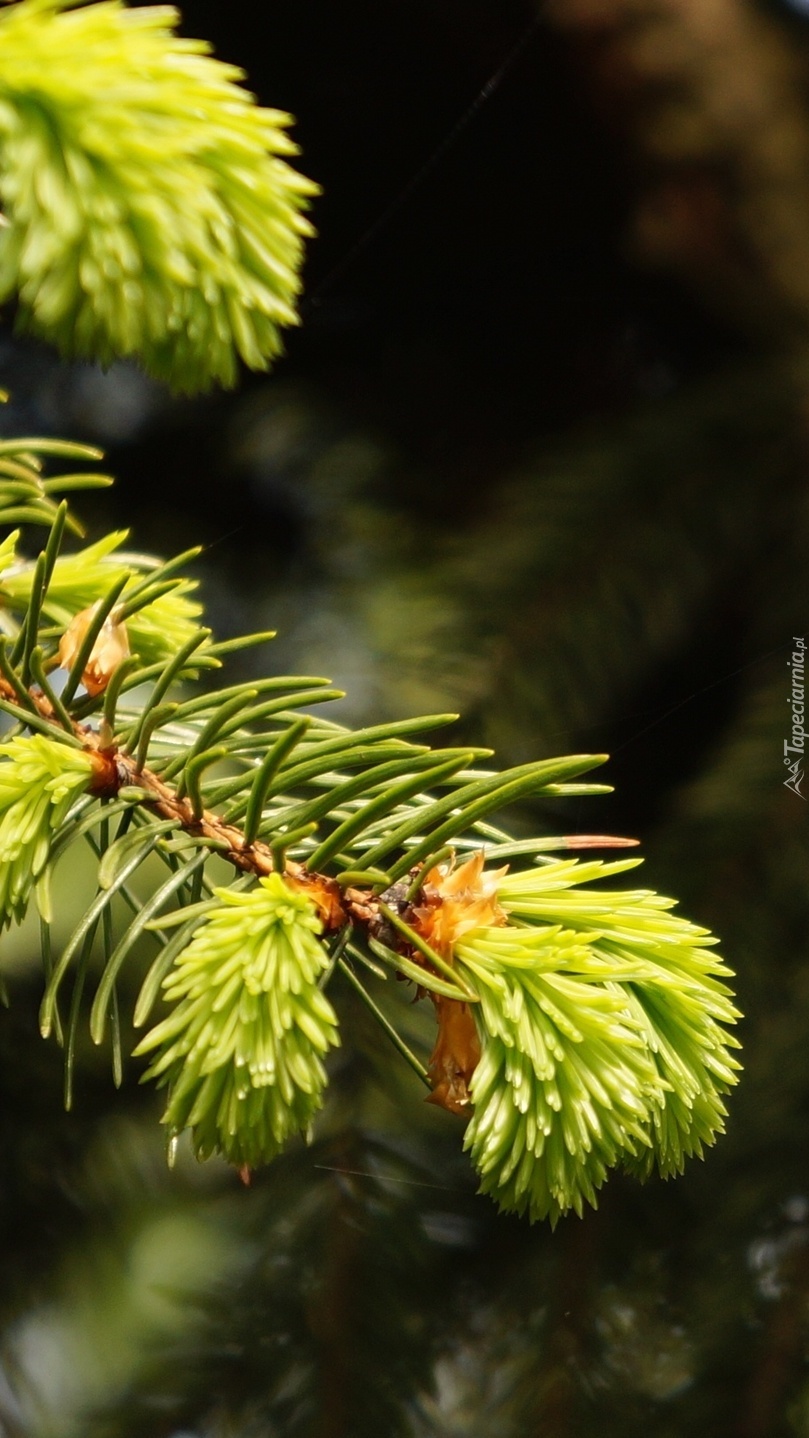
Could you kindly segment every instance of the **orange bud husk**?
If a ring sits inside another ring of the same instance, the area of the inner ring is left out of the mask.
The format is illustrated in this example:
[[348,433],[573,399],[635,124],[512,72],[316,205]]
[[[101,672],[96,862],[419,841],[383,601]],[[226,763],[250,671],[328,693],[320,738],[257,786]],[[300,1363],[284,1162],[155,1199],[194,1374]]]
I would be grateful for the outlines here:
[[[484,854],[481,850],[456,868],[454,862],[436,866],[428,873],[421,887],[420,902],[412,911],[414,926],[435,951],[451,960],[455,943],[467,933],[477,928],[505,925],[508,919],[496,898],[498,886],[507,869],[484,872]],[[439,1030],[427,1072],[434,1091],[427,1100],[454,1113],[469,1116],[471,1103],[469,1085],[480,1058],[480,1045],[474,1018],[469,1004],[432,994]]]
[[[105,691],[113,674],[130,652],[127,631],[124,622],[116,618],[117,611],[113,610],[104,623],[96,640],[82,675],[82,682],[88,694],[93,697]],[[98,602],[74,616],[60,641],[58,655],[60,666],[68,670],[74,661],[98,607]]]
[[306,894],[316,908],[325,933],[334,932],[344,925],[348,917],[342,902],[342,892],[336,881],[326,876],[309,872],[303,865],[292,862],[287,864],[284,874],[285,881],[293,888]]
[[89,787],[89,792],[100,797],[111,797],[115,795],[124,780],[118,766],[114,752],[92,747],[89,741],[94,736],[90,736],[84,750],[92,762],[93,774]]
[[456,869],[453,864],[435,866],[427,876],[421,888],[421,903],[413,909],[419,934],[439,953],[450,957],[454,946],[462,936],[476,928],[505,925],[508,918],[495,898],[499,884],[508,868],[483,873],[484,855],[479,851]]
[[435,1046],[428,1065],[428,1073],[433,1091],[426,1101],[442,1107],[453,1113],[468,1116],[471,1104],[469,1084],[480,1059],[480,1045],[474,1020],[469,1004],[435,995],[434,1000],[438,1025],[438,1033]]

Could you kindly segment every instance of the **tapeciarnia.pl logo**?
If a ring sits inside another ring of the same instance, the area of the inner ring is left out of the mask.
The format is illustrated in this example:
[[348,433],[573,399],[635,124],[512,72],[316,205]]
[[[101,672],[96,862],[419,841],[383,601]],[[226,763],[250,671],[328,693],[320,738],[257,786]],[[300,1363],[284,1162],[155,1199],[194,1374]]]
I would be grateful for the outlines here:
[[784,785],[805,800],[806,796],[800,791],[804,776],[804,761],[806,740],[805,717],[805,660],[806,642],[804,637],[793,637],[794,649],[788,662],[791,672],[791,693],[788,699],[792,714],[791,741],[784,739],[784,763],[790,771]]

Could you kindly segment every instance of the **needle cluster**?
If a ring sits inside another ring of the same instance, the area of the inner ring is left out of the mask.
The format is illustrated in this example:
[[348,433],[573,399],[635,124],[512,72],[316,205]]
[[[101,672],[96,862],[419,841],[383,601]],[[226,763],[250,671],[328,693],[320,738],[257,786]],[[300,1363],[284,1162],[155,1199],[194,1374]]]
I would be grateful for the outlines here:
[[317,188],[287,164],[297,149],[288,137],[289,115],[260,107],[240,85],[241,71],[211,58],[208,44],[176,36],[177,12],[169,6],[126,7],[117,0],[71,7],[68,0],[20,0],[0,12],[0,196],[6,221],[0,233],[0,302],[19,296],[21,323],[58,345],[64,353],[103,360],[133,355],[150,373],[180,391],[235,383],[238,357],[252,369],[265,369],[281,349],[281,328],[295,323],[302,241],[312,230],[302,211]]
[[179,954],[163,987],[172,1012],[139,1043],[137,1055],[159,1050],[146,1076],[171,1086],[164,1120],[172,1137],[189,1127],[196,1155],[203,1159],[219,1152],[240,1168],[268,1162],[295,1133],[306,1133],[323,1101],[326,1078],[322,1060],[328,1049],[338,1043],[336,1015],[317,983],[329,965],[329,955],[316,937],[322,926],[308,897],[292,889],[279,874],[271,874],[247,894],[217,889],[218,906],[210,911],[188,946]]
[[32,889],[42,874],[49,859],[51,842],[78,796],[88,789],[95,768],[89,754],[38,734],[29,737],[17,736],[0,745],[0,925],[5,926],[24,917]]
[[609,1169],[622,1164],[646,1177],[655,1167],[665,1176],[681,1171],[687,1155],[700,1154],[724,1127],[724,1096],[738,1078],[737,1041],[728,1028],[739,1017],[724,979],[730,971],[713,954],[714,937],[672,912],[673,902],[647,890],[619,891],[581,887],[635,865],[638,859],[604,864],[562,860],[500,878],[496,898],[510,922],[465,933],[453,950],[459,972],[480,1002],[477,1011],[483,1054],[469,1086],[474,1110],[464,1139],[486,1190],[505,1208],[555,1220],[566,1210],[593,1203]]

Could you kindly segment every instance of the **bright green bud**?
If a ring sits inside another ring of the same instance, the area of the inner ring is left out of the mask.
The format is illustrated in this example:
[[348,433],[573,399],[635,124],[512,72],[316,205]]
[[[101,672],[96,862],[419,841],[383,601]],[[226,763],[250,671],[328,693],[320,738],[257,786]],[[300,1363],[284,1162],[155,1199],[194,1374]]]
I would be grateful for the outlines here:
[[469,1085],[474,1108],[464,1144],[481,1176],[481,1187],[503,1208],[554,1222],[568,1209],[596,1203],[596,1192],[613,1166],[647,1148],[650,1123],[663,1102],[663,1087],[651,1056],[609,968],[593,960],[587,936],[557,927],[529,928],[494,927],[475,930],[458,942],[454,950],[456,965],[481,1001],[475,1008],[482,1039],[482,1056]]
[[650,1147],[627,1162],[645,1175],[656,1166],[665,1177],[682,1170],[686,1156],[701,1153],[723,1129],[726,1110],[722,1097],[736,1083],[741,1065],[732,1053],[741,1045],[727,1029],[740,1017],[724,979],[732,974],[712,951],[717,941],[708,931],[671,912],[676,902],[648,890],[620,891],[582,889],[578,886],[634,866],[638,859],[609,863],[562,860],[503,878],[497,898],[507,914],[530,924],[561,924],[587,939],[594,961],[613,974],[624,1003],[625,1018],[641,1033],[667,1094],[663,1105],[652,1108],[647,1129]]
[[0,301],[19,295],[21,321],[68,353],[107,361],[129,354],[176,389],[191,391],[236,381],[238,355],[251,368],[264,370],[281,349],[280,328],[295,323],[303,237],[312,231],[301,212],[316,188],[281,159],[297,151],[285,132],[289,116],[260,107],[238,83],[243,72],[212,59],[207,44],[175,36],[177,12],[168,6],[126,8],[116,0],[69,9],[69,0],[21,0],[0,12],[0,199],[6,222],[0,233]]
[[33,886],[47,864],[52,839],[76,799],[88,786],[94,771],[91,757],[86,753],[39,735],[14,738],[0,746],[0,924],[5,925],[24,916]]
[[[117,552],[127,538],[127,531],[114,531],[100,540],[73,553],[61,555],[56,560],[43,607],[48,618],[65,630],[76,615],[89,609],[108,592],[116,580],[129,573],[132,577],[121,598],[121,603],[126,603],[127,591],[147,575],[142,556],[128,557]],[[130,649],[147,665],[175,654],[198,630],[203,607],[189,596],[197,589],[196,581],[184,580],[176,587],[134,613],[126,622]],[[5,564],[3,552],[0,548],[0,598],[18,610],[27,607],[36,567],[28,561],[14,562],[13,545]]]
[[322,1102],[326,1079],[322,1058],[338,1040],[335,1011],[316,984],[330,960],[316,936],[322,927],[310,900],[273,873],[247,893],[216,890],[221,906],[208,915],[164,982],[165,996],[175,1007],[139,1044],[136,1054],[160,1050],[145,1077],[170,1085],[164,1121],[173,1137],[189,1127],[198,1158],[220,1153],[237,1166],[251,1168],[271,1160],[293,1134],[307,1131]]

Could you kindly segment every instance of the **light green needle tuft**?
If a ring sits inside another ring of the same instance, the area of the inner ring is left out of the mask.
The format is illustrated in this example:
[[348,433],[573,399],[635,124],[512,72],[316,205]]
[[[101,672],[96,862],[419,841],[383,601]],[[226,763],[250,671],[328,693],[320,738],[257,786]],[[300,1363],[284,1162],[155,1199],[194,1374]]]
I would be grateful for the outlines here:
[[69,354],[102,360],[131,355],[175,389],[190,392],[236,383],[238,357],[252,369],[266,369],[281,349],[281,328],[295,323],[303,237],[313,232],[302,211],[317,187],[294,171],[284,158],[297,151],[286,132],[290,116],[260,107],[238,83],[242,71],[210,58],[208,44],[176,36],[177,11],[167,6],[126,7],[114,0],[69,9],[64,0],[21,0],[0,12],[0,198],[6,222],[0,233],[0,302],[19,296],[21,322]]
[[89,754],[39,735],[30,737],[16,737],[0,746],[0,923],[4,926],[23,917],[34,885],[47,864],[52,839],[77,797],[86,790],[94,771]]
[[213,911],[178,958],[164,985],[165,997],[175,1007],[142,1041],[135,1053],[159,1051],[146,1076],[170,1085],[164,1121],[173,1136],[190,1127],[194,1148],[200,1159],[219,1152],[235,1165],[251,1168],[272,1159],[294,1133],[306,1133],[322,1103],[326,1077],[322,1059],[330,1047],[339,1043],[335,1011],[316,983],[330,961],[316,935],[322,927],[310,900],[273,873],[247,893],[216,890],[221,906]]
[[[74,553],[61,555],[56,559],[42,613],[65,630],[72,619],[105,596],[117,580],[129,574],[130,579],[121,596],[124,605],[131,589],[149,576],[138,556],[119,555],[118,551],[127,538],[127,531],[116,531]],[[196,581],[182,578],[171,591],[162,594],[130,616],[126,622],[130,646],[144,664],[157,662],[178,652],[198,630],[203,607],[192,597],[197,587]],[[13,548],[6,557],[0,548],[0,598],[18,610],[28,605],[35,575],[35,564],[24,562],[15,563]]]
[[469,1087],[474,1109],[464,1141],[481,1176],[481,1185],[503,1208],[554,1221],[565,1211],[596,1203],[597,1192],[611,1168],[624,1165],[646,1177],[655,1167],[664,1177],[681,1170],[687,1156],[701,1153],[724,1127],[724,1095],[738,1079],[737,1040],[727,1029],[739,1017],[724,979],[729,972],[711,949],[715,941],[705,930],[672,913],[673,901],[646,890],[619,892],[580,886],[636,865],[637,859],[608,864],[562,860],[500,879],[496,895],[507,923],[468,932],[455,946],[454,959],[464,979],[481,1000],[475,1010],[483,1050]]

